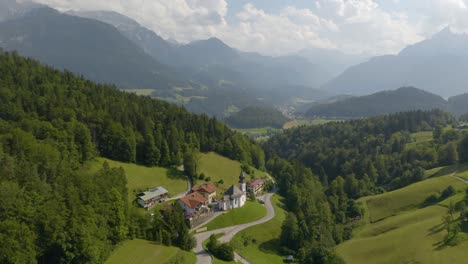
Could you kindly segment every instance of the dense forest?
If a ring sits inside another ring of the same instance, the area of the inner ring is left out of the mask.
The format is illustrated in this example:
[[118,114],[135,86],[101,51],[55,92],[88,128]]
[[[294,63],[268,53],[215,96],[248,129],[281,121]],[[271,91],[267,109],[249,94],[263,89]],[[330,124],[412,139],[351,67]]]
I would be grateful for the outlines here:
[[248,107],[238,112],[233,114],[226,119],[226,123],[232,127],[237,128],[251,128],[270,127],[277,128],[281,129],[288,120],[281,112],[273,108],[265,107]]
[[[457,122],[450,114],[437,110],[426,112],[418,111],[382,116],[367,119],[342,122],[333,122],[318,126],[296,128],[275,136],[264,145],[268,160],[267,165],[268,171],[277,176],[281,194],[286,198],[286,205],[290,213],[283,225],[281,241],[285,253],[295,253],[302,263],[340,263],[340,259],[333,253],[332,246],[350,238],[354,222],[362,217],[362,212],[355,200],[360,197],[375,194],[402,187],[425,178],[425,170],[442,165],[450,165],[459,162],[468,162],[468,135],[464,132],[446,127],[451,124]],[[416,144],[410,133],[433,130],[433,140]]]
[[102,263],[116,244],[130,237],[141,237],[189,250],[193,244],[181,212],[176,208],[167,208],[152,221],[146,216],[133,215],[128,207],[125,172],[120,169],[110,169],[105,163],[102,169],[93,176],[81,171],[82,164],[99,155],[121,161],[163,166],[179,165],[184,154],[199,151],[213,151],[258,167],[264,167],[264,151],[246,137],[230,130],[224,125],[212,118],[190,114],[184,109],[164,102],[119,91],[112,86],[96,84],[67,72],[58,71],[17,55],[0,51],[0,263]]

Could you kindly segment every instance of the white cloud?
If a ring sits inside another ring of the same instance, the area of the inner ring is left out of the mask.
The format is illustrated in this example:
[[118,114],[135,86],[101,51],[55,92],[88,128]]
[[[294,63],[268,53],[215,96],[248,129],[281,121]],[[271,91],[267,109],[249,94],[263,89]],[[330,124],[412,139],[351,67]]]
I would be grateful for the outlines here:
[[294,1],[289,1],[287,6],[268,11],[251,3],[243,6],[237,14],[233,14],[228,3],[236,0],[111,0],[104,1],[88,0],[35,0],[61,10],[110,10],[122,13],[132,18],[166,38],[171,38],[184,42],[212,37],[218,37],[230,45],[243,50],[256,51],[266,54],[284,54],[308,47],[335,48],[350,53],[368,53],[375,54],[394,53],[409,45],[421,40],[447,25],[451,25],[455,30],[468,32],[468,0],[413,0],[409,1],[391,0],[312,0],[307,7],[297,7]]

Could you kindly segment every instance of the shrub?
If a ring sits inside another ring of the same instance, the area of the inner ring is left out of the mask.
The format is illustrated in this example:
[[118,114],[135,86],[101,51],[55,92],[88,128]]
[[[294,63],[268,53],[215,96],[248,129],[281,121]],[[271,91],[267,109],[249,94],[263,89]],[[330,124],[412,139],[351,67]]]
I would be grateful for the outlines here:
[[440,200],[443,200],[455,194],[456,192],[455,188],[451,185],[449,186],[443,191],[441,195]]

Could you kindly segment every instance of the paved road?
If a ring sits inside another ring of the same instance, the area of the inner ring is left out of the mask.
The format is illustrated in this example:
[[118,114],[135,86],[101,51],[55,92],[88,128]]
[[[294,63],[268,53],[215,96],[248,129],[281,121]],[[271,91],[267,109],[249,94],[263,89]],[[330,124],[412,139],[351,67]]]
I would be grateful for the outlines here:
[[187,181],[187,186],[188,186],[186,191],[175,196],[167,199],[166,201],[169,201],[179,199],[191,192],[192,187],[192,183],[189,178],[188,176],[183,176],[186,177]]
[[[264,223],[272,219],[275,215],[274,207],[271,202],[271,198],[274,192],[270,192],[272,193],[265,194],[262,199],[265,201],[265,206],[267,210],[267,215],[261,219],[253,222],[238,225],[219,229],[197,234],[195,236],[197,243],[194,249],[197,259],[197,264],[210,264],[212,261],[211,257],[207,251],[203,249],[203,242],[207,239],[213,234],[217,234],[224,233],[224,234],[219,240],[222,242],[227,242],[231,241],[235,234],[249,227],[260,224]],[[240,261],[244,263],[249,263],[245,259],[239,258]],[[247,262],[243,262],[243,260]]]

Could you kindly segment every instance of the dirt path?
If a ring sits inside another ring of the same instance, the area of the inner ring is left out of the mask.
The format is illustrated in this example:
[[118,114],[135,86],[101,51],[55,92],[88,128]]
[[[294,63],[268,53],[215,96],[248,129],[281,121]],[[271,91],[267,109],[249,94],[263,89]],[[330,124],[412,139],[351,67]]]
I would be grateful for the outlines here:
[[[261,219],[253,222],[238,225],[219,229],[197,234],[195,236],[197,243],[194,249],[197,259],[197,264],[207,264],[212,263],[212,259],[210,255],[203,247],[203,242],[207,239],[213,234],[224,234],[219,240],[226,243],[231,241],[235,234],[249,227],[264,223],[272,219],[275,215],[274,207],[271,202],[271,198],[274,192],[263,195],[263,199],[265,202],[265,206],[267,210],[267,215]],[[248,261],[241,257],[237,254],[235,254],[237,259],[243,263],[249,263]]]

